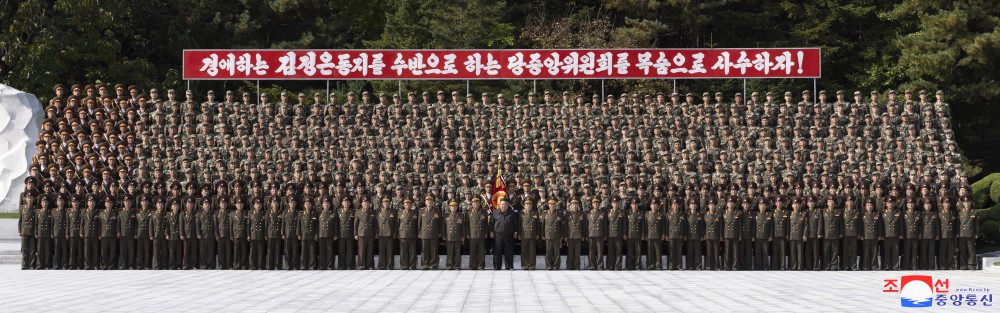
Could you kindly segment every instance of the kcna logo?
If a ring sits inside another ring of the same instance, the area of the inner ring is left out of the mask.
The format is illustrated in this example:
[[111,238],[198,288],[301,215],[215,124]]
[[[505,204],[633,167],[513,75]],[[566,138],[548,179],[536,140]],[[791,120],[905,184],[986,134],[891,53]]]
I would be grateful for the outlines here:
[[927,275],[906,275],[898,279],[884,279],[883,292],[890,293],[898,292],[900,296],[900,303],[902,307],[931,307],[935,299],[935,295],[947,295],[949,291],[949,279],[941,279],[933,280],[931,276]]

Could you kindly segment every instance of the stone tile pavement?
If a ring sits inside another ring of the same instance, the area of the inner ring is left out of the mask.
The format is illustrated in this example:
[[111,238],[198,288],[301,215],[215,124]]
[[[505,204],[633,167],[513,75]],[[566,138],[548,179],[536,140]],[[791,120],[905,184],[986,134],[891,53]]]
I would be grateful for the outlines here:
[[[652,312],[673,311],[696,312],[879,312],[920,310],[900,307],[898,294],[882,293],[883,279],[916,273],[948,278],[952,289],[963,287],[989,288],[993,294],[1000,290],[1000,274],[976,271],[900,272],[781,272],[561,271],[289,271],[23,271],[17,265],[0,265],[0,312],[168,312],[185,311],[218,312],[240,311],[249,312],[456,312],[460,311],[479,312],[545,311],[556,312]],[[997,303],[993,307],[931,308],[936,312],[996,311]]]

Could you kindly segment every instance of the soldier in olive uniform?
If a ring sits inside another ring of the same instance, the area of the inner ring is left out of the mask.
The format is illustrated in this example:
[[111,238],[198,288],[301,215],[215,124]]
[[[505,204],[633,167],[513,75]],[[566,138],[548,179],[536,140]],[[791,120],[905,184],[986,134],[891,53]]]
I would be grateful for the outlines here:
[[231,211],[229,208],[230,204],[227,196],[219,195],[215,203],[217,205],[213,214],[215,214],[214,220],[215,224],[215,238],[217,242],[218,264],[220,269],[230,269],[233,263],[233,254],[232,221],[230,215]]
[[82,235],[84,243],[84,255],[85,267],[89,270],[100,268],[100,246],[99,239],[100,229],[99,208],[98,204],[100,200],[98,195],[91,194],[87,196],[87,208],[81,213],[83,217],[82,222]]
[[757,200],[758,211],[754,219],[754,247],[753,270],[768,270],[770,267],[769,250],[774,233],[773,228],[774,219],[772,213],[768,211],[768,202],[762,197]]
[[474,196],[471,200],[471,206],[468,213],[468,223],[469,231],[468,235],[469,245],[469,268],[475,270],[481,270],[485,269],[485,242],[488,235],[489,219],[488,211],[481,207],[481,199]]
[[788,270],[788,265],[787,258],[788,252],[787,243],[789,236],[789,226],[790,216],[785,204],[787,200],[785,196],[777,196],[775,199],[775,206],[772,215],[773,220],[772,224],[773,230],[773,236],[771,248],[772,253],[771,266],[771,270]]
[[902,269],[909,270],[913,270],[917,269],[920,238],[919,239],[922,228],[922,214],[917,208],[918,204],[916,199],[912,197],[908,197],[905,202],[905,210],[903,213],[903,254]]
[[944,270],[956,270],[955,255],[955,243],[957,236],[957,214],[952,208],[952,204],[951,199],[945,197],[941,199],[941,206],[938,214],[938,218],[940,226],[939,238],[938,243],[940,247],[938,264],[938,268]]
[[622,270],[622,250],[623,238],[626,233],[626,215],[619,206],[622,200],[615,195],[611,202],[611,207],[607,213],[607,225],[606,229],[607,233],[607,254],[606,269],[611,270]]
[[752,206],[756,203],[750,196],[742,196],[740,202],[739,212],[741,216],[739,249],[739,253],[738,257],[741,270],[753,270],[753,252],[755,232],[754,228],[756,224],[756,212]]
[[267,226],[267,213],[264,209],[263,197],[259,196],[254,196],[251,201],[252,209],[248,216],[249,260],[249,268],[252,270],[262,270],[266,268]]
[[196,233],[199,244],[198,255],[200,258],[199,269],[214,269],[216,244],[216,228],[215,217],[212,211],[212,202],[210,197],[205,197],[200,200],[201,211],[196,214]]
[[104,205],[98,216],[100,223],[100,230],[99,234],[100,242],[100,251],[101,269],[106,270],[110,270],[115,262],[115,256],[118,231],[118,217],[114,210],[117,200],[111,196],[104,197]]
[[37,207],[36,203],[39,197],[33,193],[26,193],[23,198],[25,202],[21,205],[18,223],[18,234],[21,238],[22,270],[37,268],[37,256],[36,252],[38,244],[35,237],[37,221]]
[[826,197],[826,204],[823,210],[823,219],[822,223],[823,233],[823,250],[822,254],[825,259],[823,269],[828,270],[839,270],[840,266],[839,262],[840,258],[840,245],[843,238],[843,218],[842,213],[837,206],[837,199],[831,195]]
[[53,224],[51,207],[53,203],[50,195],[43,195],[37,200],[38,204],[35,215],[36,222],[34,235],[37,242],[36,252],[37,250],[37,260],[35,269],[52,269],[51,259],[52,237]]
[[56,204],[52,216],[53,229],[52,233],[53,241],[53,269],[68,269],[68,225],[67,206],[68,194],[60,194],[56,196]]
[[283,228],[282,209],[279,196],[272,196],[268,202],[268,209],[266,218],[267,224],[267,263],[266,265],[268,270],[283,269],[281,258],[281,247]]
[[[171,211],[168,214],[168,221],[169,229],[167,237],[167,242],[169,259],[164,266],[168,269],[175,270],[183,268],[185,252],[184,243],[182,238],[183,230],[181,206],[182,207],[181,198],[173,198],[169,203]],[[166,199],[161,200],[166,201]]]
[[686,220],[686,214],[681,209],[682,201],[679,197],[675,197],[670,200],[670,207],[666,215],[666,233],[668,241],[668,264],[667,268],[670,270],[680,270],[684,268],[682,261],[682,248],[688,231],[685,226]]
[[630,198],[629,203],[630,209],[626,217],[625,244],[626,242],[626,261],[625,266],[627,270],[642,270],[641,253],[642,239],[645,228],[644,221],[645,217],[639,206],[639,200],[635,198]]
[[153,205],[150,198],[146,195],[141,195],[138,201],[139,206],[135,216],[136,220],[136,252],[137,258],[136,260],[137,268],[142,269],[151,269],[152,245],[152,239],[150,235],[151,218],[154,211],[152,207]]
[[857,259],[858,255],[857,251],[859,236],[863,231],[862,219],[860,211],[856,208],[857,199],[853,196],[849,196],[845,199],[844,208],[842,213],[843,219],[843,238],[841,241],[843,246],[842,251],[841,267],[845,270],[856,271],[859,269]]
[[458,200],[451,200],[448,204],[448,214],[444,219],[444,226],[443,235],[446,246],[446,270],[457,270],[461,269],[461,250],[462,244],[466,236],[467,229],[464,224],[465,219],[463,213],[458,210]]
[[166,212],[166,205],[159,196],[154,199],[150,198],[144,198],[143,201],[154,201],[155,210],[149,216],[149,225],[147,238],[152,241],[152,268],[159,270],[170,269],[168,246],[168,237],[170,230],[170,224],[168,218],[168,212]]
[[725,260],[723,268],[727,270],[740,270],[738,253],[739,249],[739,242],[741,234],[742,216],[739,212],[736,203],[737,200],[735,196],[729,196],[726,200],[726,209],[722,212],[723,226],[723,239],[725,243]]
[[418,228],[420,233],[418,235],[421,240],[421,260],[420,265],[423,270],[438,270],[440,259],[438,251],[439,243],[442,233],[442,219],[440,209],[434,205],[434,199],[432,194],[425,197],[425,205],[420,211]]
[[919,269],[926,270],[937,270],[937,260],[935,242],[940,241],[939,232],[939,223],[938,212],[933,212],[934,201],[928,197],[920,200],[923,211],[921,212],[922,218],[920,241],[920,253],[919,260],[920,262]]
[[650,210],[645,215],[645,223],[644,238],[647,244],[647,254],[646,269],[651,270],[663,270],[662,257],[662,245],[665,238],[666,224],[666,220],[664,212],[660,207],[660,202],[655,200],[650,202]]
[[233,256],[232,269],[245,270],[249,269],[249,245],[250,233],[252,230],[248,214],[246,208],[247,205],[245,197],[238,196],[233,199],[235,210],[229,214],[231,230],[231,239],[233,242]]
[[323,196],[321,202],[321,210],[318,216],[317,227],[318,246],[319,253],[317,267],[320,270],[326,270],[335,268],[333,263],[334,257],[334,239],[336,236],[337,213],[333,209],[333,199],[328,196]]
[[297,196],[287,196],[283,199],[286,201],[282,216],[282,237],[284,246],[285,262],[286,270],[299,270],[301,258],[301,247],[299,239],[299,217],[301,213],[299,209],[300,202]]
[[302,270],[316,270],[317,254],[317,250],[318,220],[314,208],[313,200],[307,197],[303,202],[303,209],[297,221],[299,225],[298,229],[299,233],[298,238],[301,242],[302,251],[300,264]]
[[69,199],[70,207],[66,214],[68,223],[67,229],[68,243],[68,269],[84,269],[84,248],[82,235],[83,233],[83,214],[81,210],[84,199],[76,195],[69,195]]
[[521,241],[521,270],[534,270],[536,266],[537,240],[541,239],[541,230],[540,228],[541,218],[535,210],[533,201],[529,198],[522,202],[523,209],[521,213],[519,234]]
[[118,213],[118,236],[120,251],[120,269],[136,269],[135,259],[136,261],[136,248],[137,226],[138,222],[136,216],[134,199],[129,196],[124,196],[122,208]]
[[340,210],[337,217],[338,224],[336,233],[339,238],[338,245],[338,269],[345,270],[352,270],[357,268],[357,264],[355,254],[356,243],[355,234],[355,212],[348,197],[341,197],[341,203]]
[[403,200],[403,209],[399,212],[398,225],[398,236],[400,240],[400,269],[407,270],[415,270],[417,265],[417,256],[416,252],[418,233],[419,215],[414,206],[411,198],[407,197]]
[[789,215],[789,237],[790,256],[789,269],[796,270],[804,270],[806,266],[804,257],[805,253],[804,248],[807,238],[806,231],[809,215],[810,214],[802,209],[804,199],[800,197],[795,197],[792,201],[792,210]]
[[197,219],[198,214],[195,211],[195,198],[188,196],[184,201],[185,210],[181,216],[181,240],[184,241],[184,258],[182,267],[186,270],[197,268],[199,263],[198,252],[198,245],[199,229]]
[[959,252],[958,265],[960,270],[977,270],[977,265],[975,247],[975,241],[978,237],[978,220],[976,210],[972,206],[972,200],[970,196],[966,195],[961,198],[958,214],[958,230]]
[[378,246],[379,256],[378,269],[383,270],[390,270],[395,268],[394,259],[395,241],[398,236],[397,213],[391,205],[391,199],[388,197],[384,197],[377,216],[378,230]]
[[704,228],[704,236],[702,237],[705,242],[706,253],[705,254],[705,268],[709,270],[720,270],[719,264],[720,242],[722,238],[723,228],[723,218],[716,208],[717,206],[717,200],[711,197],[707,202],[707,208],[703,214]]
[[700,270],[704,268],[702,258],[703,256],[702,251],[705,232],[705,223],[703,213],[698,210],[699,204],[698,199],[691,197],[688,201],[688,210],[685,217],[686,221],[685,226],[687,230],[686,236],[686,258],[688,270]]
[[806,201],[807,217],[807,222],[805,228],[806,239],[805,254],[805,262],[803,267],[808,270],[820,270],[822,263],[821,254],[823,234],[823,213],[819,206],[817,196],[809,196]]
[[543,231],[543,240],[545,240],[545,261],[547,270],[559,270],[561,266],[561,258],[560,251],[564,238],[564,233],[565,223],[561,214],[558,210],[556,200],[550,199],[548,202],[548,209],[541,217],[541,224]]
[[581,212],[580,201],[574,197],[570,202],[566,216],[565,239],[567,247],[567,264],[566,266],[568,270],[581,270],[581,245],[586,238],[585,233],[585,215]]
[[895,199],[891,196],[885,198],[885,204],[884,211],[881,213],[882,227],[883,246],[881,258],[881,263],[884,270],[900,270],[899,261],[899,240],[903,239],[902,216],[895,207]]
[[595,196],[591,201],[591,205],[590,209],[586,215],[588,247],[588,270],[601,270],[605,269],[604,256],[605,239],[606,231],[605,216],[600,206],[601,199]]
[[376,235],[376,217],[371,207],[372,206],[371,199],[367,196],[361,196],[361,206],[355,215],[355,239],[358,245],[358,255],[357,266],[359,270],[371,270],[375,269],[374,256],[374,243]]
[[861,217],[862,227],[860,234],[860,238],[862,241],[862,255],[861,266],[863,270],[879,270],[878,255],[878,251],[879,241],[882,240],[882,229],[881,214],[875,210],[876,205],[874,198],[869,197],[864,200],[864,212]]

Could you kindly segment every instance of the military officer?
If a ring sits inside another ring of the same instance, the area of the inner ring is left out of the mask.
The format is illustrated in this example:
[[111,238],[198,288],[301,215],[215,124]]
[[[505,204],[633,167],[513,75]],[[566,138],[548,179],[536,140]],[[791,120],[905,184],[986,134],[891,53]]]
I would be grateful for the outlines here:
[[620,207],[620,203],[624,200],[617,196],[613,196],[610,203],[611,207],[606,214],[607,224],[606,230],[607,232],[607,254],[606,269],[611,270],[622,270],[622,250],[623,238],[625,237],[627,229],[626,221],[627,219],[626,214]]
[[39,197],[38,204],[35,215],[36,222],[34,235],[37,242],[36,252],[37,250],[37,265],[35,269],[52,269],[51,255],[53,227],[52,208],[54,204],[50,195],[44,195]]
[[[686,227],[687,220],[685,212],[681,210],[682,204],[681,198],[677,197],[673,197],[670,201],[670,207],[666,215],[666,234],[668,241],[668,270],[680,270],[685,268],[682,262],[682,249],[684,244],[685,238],[689,231]],[[694,264],[693,260],[689,259],[692,267]]]
[[317,231],[319,255],[317,268],[320,270],[326,270],[335,268],[333,263],[334,257],[334,241],[336,237],[337,212],[333,211],[333,199],[329,196],[321,196],[321,210],[318,216],[317,227]]
[[485,241],[488,235],[489,216],[488,211],[482,208],[480,198],[476,197],[472,197],[471,202],[471,206],[468,212],[468,224],[469,230],[468,234],[469,246],[469,268],[475,270],[481,270],[485,269]]
[[69,194],[61,194],[55,196],[56,202],[52,216],[52,220],[53,228],[52,232],[53,242],[53,269],[68,269],[68,225],[69,227],[67,212]]
[[920,200],[923,211],[921,213],[922,219],[920,238],[920,244],[919,269],[924,270],[937,270],[937,256],[935,244],[940,239],[939,234],[939,225],[940,227],[938,212],[933,211],[934,204],[934,200],[930,198],[924,198]]
[[[184,243],[182,237],[183,229],[182,219],[183,213],[181,212],[183,204],[181,198],[172,198],[168,205],[171,207],[167,217],[167,221],[169,228],[167,236],[167,243],[169,258],[165,265],[166,268],[173,270],[181,269],[185,263],[184,258]],[[166,201],[166,199],[161,199],[157,201]]]
[[805,255],[805,261],[804,268],[816,271],[820,270],[822,263],[821,254],[823,234],[823,212],[820,208],[818,197],[814,195],[807,197],[806,201],[807,217],[805,229],[806,238]]
[[843,219],[843,238],[841,241],[843,246],[842,250],[843,252],[841,262],[842,269],[850,271],[855,271],[859,270],[857,256],[858,258],[857,248],[858,248],[860,236],[863,232],[862,214],[856,207],[857,200],[855,196],[849,195],[845,200],[844,205],[844,209],[842,213]]
[[720,240],[722,239],[723,227],[723,217],[717,209],[717,201],[714,197],[708,199],[706,203],[707,208],[703,214],[704,234],[702,238],[705,243],[706,252],[705,255],[705,268],[709,270],[720,270],[719,263]]
[[[99,215],[99,205],[100,199],[98,195],[90,193],[87,197],[87,208],[81,213],[83,217],[81,222],[83,243],[84,243],[84,256],[85,266],[88,270],[99,269],[101,266],[99,235],[101,230],[101,225]],[[24,214],[21,218],[24,219]]]
[[467,228],[465,224],[465,218],[463,213],[458,210],[459,205],[458,201],[453,199],[448,202],[448,214],[444,219],[444,228],[443,235],[446,245],[446,270],[457,270],[461,269],[461,248],[467,232]]
[[251,197],[251,210],[246,218],[248,219],[249,260],[249,269],[254,270],[262,270],[267,268],[266,264],[267,234],[268,230],[267,225],[267,213],[264,208],[264,199],[260,195]]
[[604,252],[606,231],[605,216],[600,206],[601,199],[594,196],[591,200],[591,206],[586,216],[588,247],[588,270],[601,270],[605,269],[604,256]]
[[38,246],[35,235],[36,231],[38,206],[37,203],[39,197],[33,193],[26,193],[23,197],[23,204],[21,205],[18,223],[18,234],[21,238],[22,270],[37,268],[37,256],[36,251]]
[[548,210],[540,218],[543,231],[543,240],[545,240],[545,261],[547,270],[559,270],[561,266],[561,258],[560,251],[564,238],[565,223],[562,214],[560,213],[555,198],[548,200]]
[[354,234],[358,244],[358,253],[357,268],[360,270],[371,270],[375,269],[374,256],[374,244],[376,232],[376,217],[371,207],[372,203],[370,197],[366,196],[361,196],[361,207],[355,214],[355,220],[354,224],[355,230]]
[[421,240],[421,260],[420,265],[423,270],[438,270],[440,259],[438,252],[439,242],[441,238],[442,218],[440,210],[434,203],[434,196],[429,194],[425,198],[425,203],[420,212],[418,230],[419,228],[418,236]]
[[273,195],[268,200],[268,204],[266,216],[266,234],[267,242],[266,253],[267,259],[266,266],[268,270],[278,270],[283,269],[281,258],[281,246],[283,231],[283,218],[281,202],[281,196]]
[[319,223],[314,207],[313,199],[306,197],[303,201],[302,211],[298,219],[298,228],[299,234],[298,238],[301,242],[302,249],[300,266],[304,270],[317,270],[317,239]]
[[403,199],[403,209],[399,212],[398,223],[398,235],[400,242],[400,269],[407,270],[415,270],[417,263],[416,249],[418,236],[419,215],[410,196]]
[[978,227],[978,219],[976,211],[972,206],[972,200],[970,196],[966,195],[961,198],[958,214],[958,230],[959,252],[958,265],[960,270],[976,270],[977,266],[975,248],[975,241],[978,237],[979,228]]
[[395,243],[399,228],[397,224],[397,216],[398,212],[391,206],[391,199],[387,196],[382,198],[382,204],[378,213],[377,218],[378,245],[379,257],[378,269],[383,270],[389,270],[394,269],[395,265],[394,258]]
[[757,199],[757,205],[758,211],[754,218],[754,233],[754,253],[753,270],[769,270],[771,260],[768,260],[769,254],[769,250],[774,234],[773,229],[774,219],[772,213],[768,211],[768,202],[762,197]]
[[664,212],[660,207],[660,202],[655,200],[650,202],[650,210],[645,214],[644,219],[645,230],[643,234],[647,244],[647,254],[646,269],[651,270],[663,270],[662,259],[662,248],[663,242],[666,237],[666,220]]
[[137,268],[144,269],[151,269],[152,243],[152,239],[150,235],[151,218],[154,211],[152,202],[148,195],[140,195],[137,200],[139,205],[135,215],[136,223],[136,252],[137,258],[136,260]]
[[899,259],[899,247],[900,241],[903,237],[902,218],[901,214],[896,208],[894,196],[889,196],[885,198],[884,212],[881,212],[883,245],[881,263],[884,270],[900,270]]
[[82,232],[82,226],[83,216],[81,210],[81,206],[83,205],[84,199],[77,195],[68,195],[68,199],[70,207],[66,213],[68,225],[67,226],[68,250],[68,269],[84,269],[83,257],[84,251]]
[[216,228],[215,217],[212,211],[212,202],[210,197],[205,197],[200,200],[201,211],[196,216],[196,225],[197,223],[196,233],[199,249],[198,254],[200,258],[199,269],[214,269],[216,251]]
[[825,201],[826,205],[824,205],[822,226],[823,230],[823,250],[822,254],[825,259],[823,269],[828,270],[840,270],[840,245],[843,238],[843,219],[842,212],[838,209],[837,199],[832,195],[828,195]]
[[541,239],[542,234],[541,227],[541,218],[535,210],[533,201],[529,198],[522,202],[522,209],[520,221],[520,228],[518,232],[521,240],[521,270],[534,270],[536,266],[537,241]]
[[772,253],[771,266],[771,270],[788,270],[788,265],[787,258],[788,252],[787,247],[790,216],[786,206],[787,196],[780,195],[775,197],[775,207],[772,213],[773,221],[772,225],[773,229],[773,238],[771,248]]
[[114,209],[118,200],[109,195],[104,197],[104,205],[98,216],[100,223],[100,230],[99,234],[100,242],[100,251],[101,269],[106,270],[110,270],[115,262],[115,254],[117,247],[116,242],[118,231],[118,217]]
[[869,197],[864,199],[864,213],[862,213],[861,220],[863,230],[859,234],[863,244],[861,267],[864,270],[879,270],[878,255],[879,257],[878,249],[879,241],[883,239],[882,230],[881,214],[875,210],[876,205],[874,198]]
[[938,213],[939,229],[939,238],[938,242],[940,249],[939,253],[938,268],[944,270],[956,270],[955,255],[955,243],[957,236],[957,216],[952,208],[952,200],[947,197],[942,197],[940,201],[940,209]]
[[136,216],[134,198],[126,195],[123,199],[121,209],[118,213],[118,233],[117,237],[120,250],[120,256],[119,269],[136,269],[136,248],[137,226],[138,222]]
[[788,233],[790,252],[789,270],[805,270],[804,249],[804,244],[807,239],[806,230],[809,213],[801,209],[803,199],[799,197],[792,198],[792,210],[789,214],[789,222]]
[[229,208],[230,204],[227,196],[219,195],[215,201],[216,206],[214,211],[215,233],[215,238],[217,243],[218,263],[220,269],[230,269],[233,263],[233,254],[232,221],[230,217],[231,210]]
[[736,201],[736,196],[729,196],[726,200],[726,209],[722,212],[723,234],[723,239],[725,242],[725,261],[723,267],[727,270],[740,270],[738,253],[739,249],[739,241],[741,237],[741,232],[742,216],[737,208]]
[[145,195],[142,201],[149,201],[154,202],[155,210],[149,216],[149,225],[147,238],[152,241],[152,268],[159,270],[170,269],[168,246],[168,238],[170,230],[170,224],[168,218],[168,213],[166,210],[166,204],[161,197],[157,197],[153,198]]

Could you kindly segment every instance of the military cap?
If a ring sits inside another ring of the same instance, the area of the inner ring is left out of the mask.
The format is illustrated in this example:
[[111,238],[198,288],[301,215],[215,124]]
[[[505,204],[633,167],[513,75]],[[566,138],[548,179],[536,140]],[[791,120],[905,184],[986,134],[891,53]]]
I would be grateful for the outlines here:
[[888,91],[888,94],[896,94],[896,91],[891,89]]
[[435,199],[433,197],[433,195],[429,194],[427,195],[426,195],[424,199],[427,200],[431,200]]
[[500,93],[495,97],[500,98],[504,98],[504,94]]
[[755,91],[751,93],[751,96],[759,96],[759,93],[756,91]]
[[556,204],[557,202],[558,201],[554,199],[550,199],[546,202],[549,204]]
[[517,93],[513,95],[513,98],[521,98],[521,95]]
[[944,94],[942,90],[937,90],[936,93],[936,95],[942,95]]
[[818,94],[821,95],[825,95],[826,93],[826,91],[824,90],[820,90]]
[[708,92],[703,92],[702,96],[705,97],[709,97],[710,95],[710,93]]
[[481,202],[481,199],[478,197],[473,197],[469,200],[472,202]]
[[783,94],[786,96],[790,96],[793,94],[789,91],[787,91]]
[[869,93],[872,95],[877,95],[878,93],[877,91],[873,90]]
[[115,90],[121,89],[125,89],[125,85],[121,83],[117,83],[119,84],[115,84],[114,87]]
[[735,95],[733,96],[738,97],[742,97],[742,93],[735,93]]
[[449,201],[448,205],[451,206],[458,206],[459,204],[459,202],[457,200],[453,199]]

